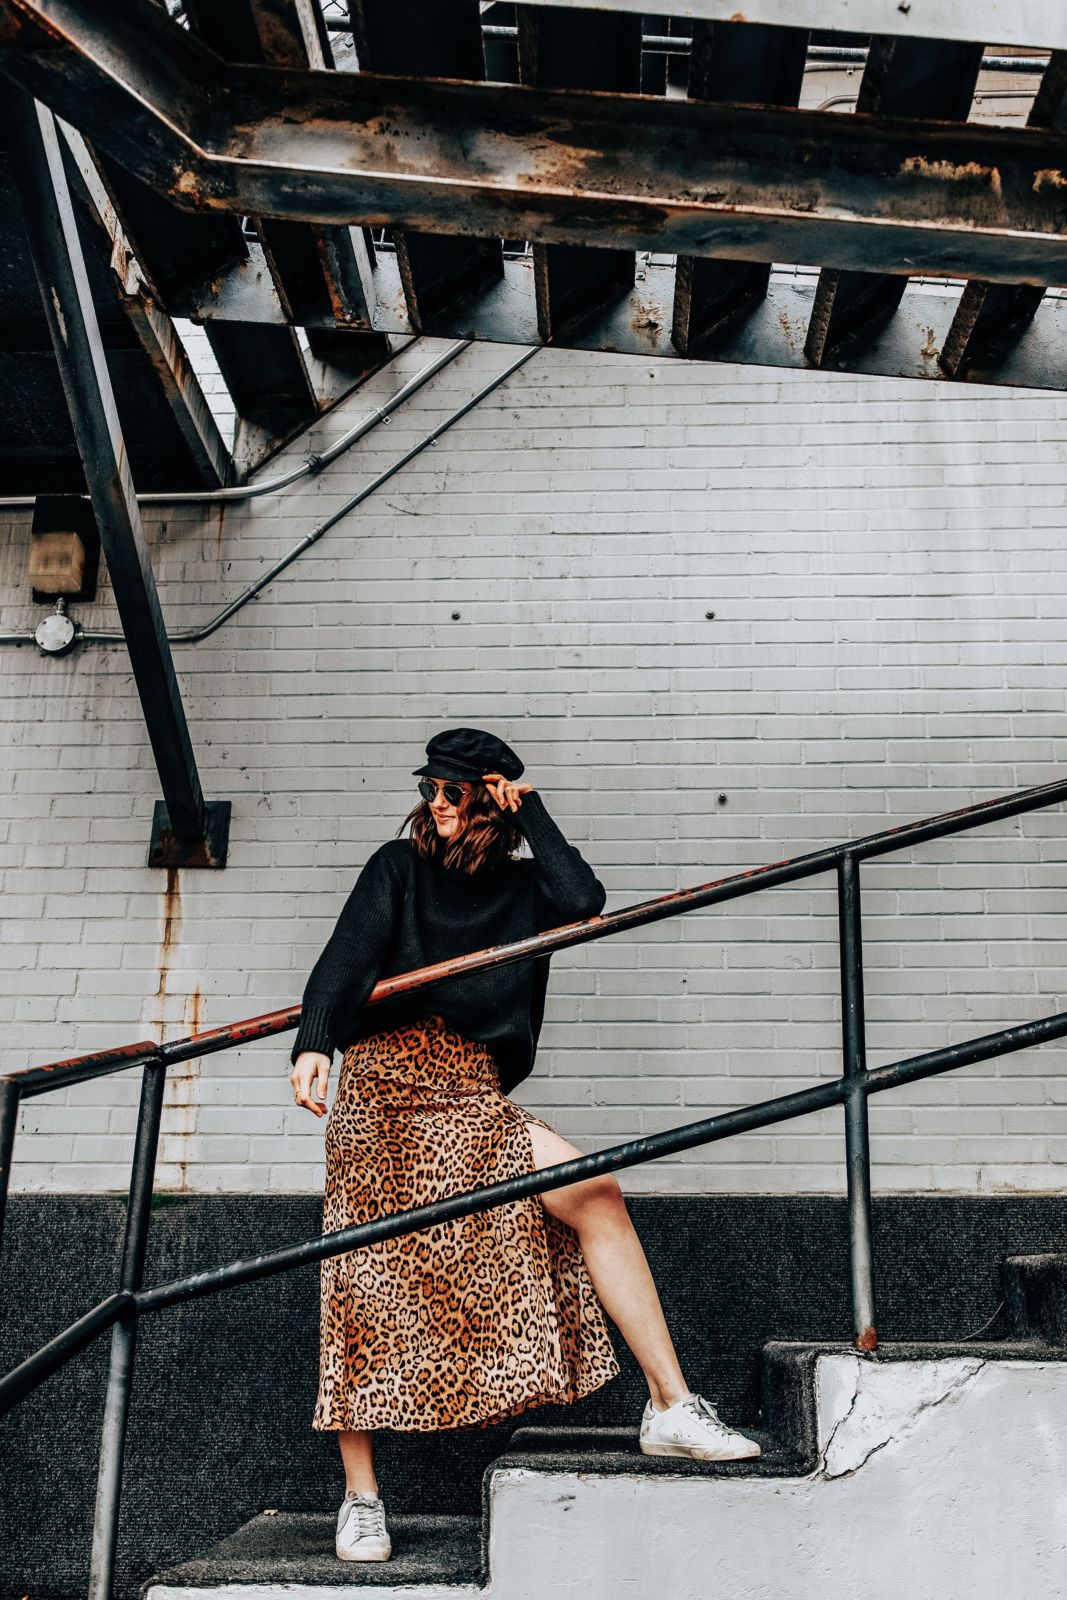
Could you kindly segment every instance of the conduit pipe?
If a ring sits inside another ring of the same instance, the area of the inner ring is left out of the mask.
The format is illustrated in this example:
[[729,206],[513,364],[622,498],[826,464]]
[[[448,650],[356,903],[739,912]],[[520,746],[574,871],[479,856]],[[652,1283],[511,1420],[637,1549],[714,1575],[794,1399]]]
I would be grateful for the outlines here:
[[[392,412],[473,343],[473,339],[464,339],[454,343],[411,378],[393,396],[371,412],[325,451],[313,455],[296,467],[276,477],[257,483],[200,491],[161,491],[141,493],[136,496],[139,505],[158,503],[189,504],[239,503],[280,491],[302,478],[321,471],[380,423],[388,423]],[[35,496],[0,497],[0,509],[33,508]],[[417,341],[410,340],[395,353],[400,354]]]
[[[197,644],[212,634],[266,587],[269,583],[352,510],[388,481],[472,410],[543,347],[535,346],[524,351],[433,431],[426,435],[300,540],[292,549],[269,568],[231,603],[201,627],[167,635],[169,644]],[[111,644],[124,642],[124,633],[116,630],[85,630],[75,624],[75,644]],[[0,634],[0,645],[35,643],[33,634]]]

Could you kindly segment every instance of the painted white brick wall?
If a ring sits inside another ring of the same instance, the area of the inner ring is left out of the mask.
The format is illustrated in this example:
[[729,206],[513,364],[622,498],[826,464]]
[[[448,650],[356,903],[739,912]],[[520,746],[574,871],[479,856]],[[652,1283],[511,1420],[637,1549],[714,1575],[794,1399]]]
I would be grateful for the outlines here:
[[[58,661],[24,647],[3,652],[5,762],[0,773],[2,1064],[6,1070],[143,1038],[171,1038],[294,1003],[362,862],[408,810],[411,769],[435,727],[484,723],[518,745],[555,815],[608,884],[610,908],[1058,775],[1067,744],[1066,398],[1053,395],[545,351],[308,552],[206,643],[174,649],[205,794],[234,803],[228,869],[167,874],[144,865],[157,782],[124,648],[87,646]],[[835,900],[829,878],[557,955],[538,1066],[516,1095],[587,1151],[797,1087],[839,1071]],[[1055,810],[866,867],[865,926],[871,1061],[881,1062],[1063,1008],[1067,946],[1067,821]],[[877,1190],[1042,1190],[1063,1186],[1067,1156],[1067,1051],[1047,1047],[878,1098],[871,1104]],[[322,476],[240,509],[171,508],[146,522],[164,613],[172,630],[206,621],[314,525],[511,361],[513,350],[476,345]],[[171,1190],[310,1190],[322,1184],[322,1124],[289,1101],[287,1035],[185,1065],[169,1084],[158,1181]],[[138,1084],[121,1075],[26,1103],[16,1146],[15,1186],[25,1189],[105,1190],[125,1185]],[[840,1115],[827,1113],[622,1175],[630,1191],[839,1191],[843,1186]],[[434,342],[411,348],[279,459],[279,468],[326,446],[430,357]],[[5,628],[32,630],[39,616],[25,578],[29,514],[6,512],[0,579]],[[106,583],[96,605],[76,608],[85,626],[116,624]]]

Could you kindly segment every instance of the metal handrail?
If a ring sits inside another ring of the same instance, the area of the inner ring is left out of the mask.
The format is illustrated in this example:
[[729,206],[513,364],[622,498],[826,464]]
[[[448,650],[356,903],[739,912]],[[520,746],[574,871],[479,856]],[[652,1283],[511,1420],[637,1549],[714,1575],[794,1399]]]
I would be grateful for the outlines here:
[[146,1313],[554,1188],[840,1104],[844,1107],[854,1345],[863,1352],[876,1351],[871,1237],[868,1102],[870,1094],[1067,1035],[1067,1011],[877,1068],[866,1067],[860,889],[860,861],[1067,800],[1067,779],[986,801],[806,854],[382,980],[373,989],[368,1006],[463,973],[501,966],[833,870],[837,872],[844,1073],[841,1078],[512,1178],[146,1290],[142,1278],[166,1070],[169,1064],[297,1027],[299,1006],[158,1045],[142,1042],[0,1076],[0,1227],[3,1221],[18,1104],[27,1097],[135,1066],[144,1068],[122,1262],[116,1290],[0,1380],[0,1416],[108,1328],[112,1329],[112,1352],[102,1431],[89,1600],[111,1600],[126,1427],[139,1318]]

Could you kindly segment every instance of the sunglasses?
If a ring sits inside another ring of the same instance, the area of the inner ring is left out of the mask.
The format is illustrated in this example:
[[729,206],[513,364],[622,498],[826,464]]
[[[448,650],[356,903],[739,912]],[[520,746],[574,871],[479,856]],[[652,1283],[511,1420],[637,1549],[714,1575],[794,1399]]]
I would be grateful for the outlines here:
[[[464,798],[467,791],[465,787],[456,783],[440,782],[440,787],[447,802],[453,806],[458,806]],[[429,779],[423,779],[418,782],[417,788],[420,795],[425,801],[432,802],[437,794],[438,783]]]

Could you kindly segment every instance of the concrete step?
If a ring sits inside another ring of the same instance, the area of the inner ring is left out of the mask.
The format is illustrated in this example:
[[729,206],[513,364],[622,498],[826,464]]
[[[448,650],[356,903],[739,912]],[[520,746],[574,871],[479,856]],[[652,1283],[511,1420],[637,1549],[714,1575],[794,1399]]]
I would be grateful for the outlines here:
[[[1004,1554],[999,1538],[1005,1515],[1025,1523],[1024,1586],[1000,1591],[1058,1600],[1063,1586],[1047,1587],[1041,1530],[1049,1525],[1067,1460],[1067,1364],[1038,1339],[883,1345],[874,1358],[840,1344],[770,1344],[763,1355],[764,1405],[771,1427],[751,1429],[766,1452],[753,1462],[709,1463],[641,1455],[636,1427],[523,1424],[484,1475],[482,1517],[388,1514],[395,1556],[387,1563],[341,1563],[333,1556],[334,1513],[263,1512],[197,1558],[161,1573],[144,1587],[143,1600],[319,1600],[336,1590],[358,1586],[370,1597],[402,1589],[406,1600],[455,1600],[483,1593],[487,1600],[542,1600],[545,1594],[632,1593],[636,1600],[705,1600],[709,1593],[770,1593],[797,1600],[899,1599],[899,1561],[914,1558],[940,1600],[972,1600]],[[866,1540],[841,1540],[842,1520],[873,1530]],[[1051,1420],[1034,1449],[1038,1419]]]
[[1035,1338],[1053,1346],[1067,1346],[1067,1253],[1049,1253],[1008,1257],[1003,1264],[1002,1275],[1006,1327],[1010,1336]]
[[277,1594],[357,1586],[394,1588],[402,1586],[468,1588],[483,1582],[482,1520],[479,1516],[386,1515],[394,1550],[390,1561],[371,1563],[341,1562],[334,1554],[335,1511],[319,1513],[263,1512],[194,1559],[158,1573],[142,1591],[153,1600],[198,1600],[201,1595],[215,1595],[226,1586],[228,1599],[234,1587],[264,1586]]

